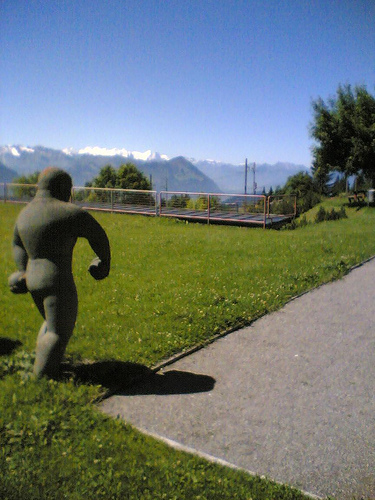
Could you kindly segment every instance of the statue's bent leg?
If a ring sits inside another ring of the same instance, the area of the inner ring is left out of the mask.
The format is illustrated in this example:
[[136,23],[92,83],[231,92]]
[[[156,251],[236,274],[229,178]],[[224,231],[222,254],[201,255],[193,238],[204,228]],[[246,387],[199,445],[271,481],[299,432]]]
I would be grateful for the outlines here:
[[[77,315],[78,303],[76,289],[70,289],[55,295],[49,295],[43,298],[43,309],[45,321],[41,328],[37,338],[36,357],[34,367],[34,374],[38,377],[45,375],[52,377],[57,377],[59,373],[60,365],[68,343],[74,328]],[[39,297],[33,295],[34,300],[38,308],[40,303],[40,294]]]
[[[40,313],[43,317],[45,320],[45,314],[43,302],[43,296],[39,294],[32,293],[32,296],[35,303]],[[43,336],[44,336],[47,331],[47,323],[48,322],[44,321],[39,331],[37,339],[37,345],[39,341]]]

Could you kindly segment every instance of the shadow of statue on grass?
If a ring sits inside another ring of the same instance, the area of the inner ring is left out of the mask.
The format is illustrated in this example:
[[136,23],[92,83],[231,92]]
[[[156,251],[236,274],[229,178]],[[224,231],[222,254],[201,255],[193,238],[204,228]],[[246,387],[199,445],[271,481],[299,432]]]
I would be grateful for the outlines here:
[[171,370],[164,373],[155,371],[141,364],[129,362],[113,361],[102,361],[91,363],[62,363],[62,378],[72,378],[79,383],[100,385],[108,390],[104,398],[114,395],[136,395],[159,394],[163,395],[170,394],[185,394],[201,392],[207,392],[213,389],[216,380],[211,376],[175,370]]
[[22,345],[22,342],[8,338],[4,337],[0,337],[0,355],[8,355],[12,354],[12,352]]

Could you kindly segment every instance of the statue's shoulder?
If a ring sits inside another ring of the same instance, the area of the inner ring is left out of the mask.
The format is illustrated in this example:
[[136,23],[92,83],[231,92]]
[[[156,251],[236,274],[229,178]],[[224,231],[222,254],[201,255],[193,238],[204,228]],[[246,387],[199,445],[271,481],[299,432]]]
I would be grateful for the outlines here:
[[26,206],[24,206],[18,215],[16,224],[17,223],[22,220],[26,218],[26,219],[35,211],[34,207],[35,203],[32,202],[35,200],[31,200]]
[[73,213],[79,214],[87,212],[84,209],[73,203],[69,202],[60,202],[66,209],[67,210]]
[[67,202],[61,202],[63,205],[67,216],[74,219],[78,222],[82,224],[84,224],[88,222],[88,220],[92,219],[92,215],[85,209],[74,204],[75,203]]

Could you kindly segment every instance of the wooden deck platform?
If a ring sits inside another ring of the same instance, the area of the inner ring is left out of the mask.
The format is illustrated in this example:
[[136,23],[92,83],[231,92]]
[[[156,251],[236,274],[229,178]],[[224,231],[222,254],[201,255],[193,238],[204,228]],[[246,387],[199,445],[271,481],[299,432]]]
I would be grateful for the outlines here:
[[269,214],[265,216],[264,214],[239,213],[223,212],[213,211],[209,215],[207,211],[198,211],[182,209],[165,209],[164,207],[159,215],[163,217],[171,217],[193,221],[209,223],[233,225],[273,227],[288,223],[293,219],[293,216],[287,215],[283,215]]
[[285,224],[291,221],[295,217],[292,215],[286,215],[268,214],[265,218],[264,214],[238,213],[222,212],[216,211],[209,214],[207,211],[197,210],[162,208],[157,210],[153,207],[143,207],[132,205],[126,205],[116,204],[112,207],[110,204],[82,203],[77,204],[88,210],[107,211],[121,213],[166,217],[175,218],[195,222],[243,226],[264,227],[277,227]]

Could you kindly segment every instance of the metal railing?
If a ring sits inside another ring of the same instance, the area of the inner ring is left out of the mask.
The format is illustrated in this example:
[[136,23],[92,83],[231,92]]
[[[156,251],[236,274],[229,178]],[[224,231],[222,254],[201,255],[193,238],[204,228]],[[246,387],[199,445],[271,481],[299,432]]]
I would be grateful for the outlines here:
[[[296,204],[297,197],[293,195],[251,195],[193,192],[161,191],[158,195],[156,191],[108,188],[78,187],[74,186],[72,190],[72,202],[86,209],[167,217],[171,217],[188,220],[234,224],[266,226],[283,222],[296,216],[297,209]],[[0,183],[0,198],[3,202],[22,203],[29,203],[36,193],[37,185],[8,183]]]
[[77,187],[72,187],[72,202],[86,209],[101,210],[115,212],[122,212],[146,215],[157,215],[157,195],[156,191],[107,188]]
[[[144,215],[157,215],[158,210],[157,201],[157,191],[103,188],[79,187],[72,187],[72,202],[86,209],[117,212],[136,213]],[[0,183],[0,200],[4,202],[21,203],[28,203],[35,195],[38,185],[30,184]]]
[[7,201],[15,203],[27,203],[32,200],[35,195],[37,189],[37,185],[32,184],[12,183],[0,183],[0,200],[7,202]]
[[242,223],[259,224],[265,227],[266,221],[267,197],[263,195],[248,195],[213,193],[181,192],[161,191],[159,194],[159,216],[181,218],[193,220],[204,220],[208,223],[218,221],[232,223]]

